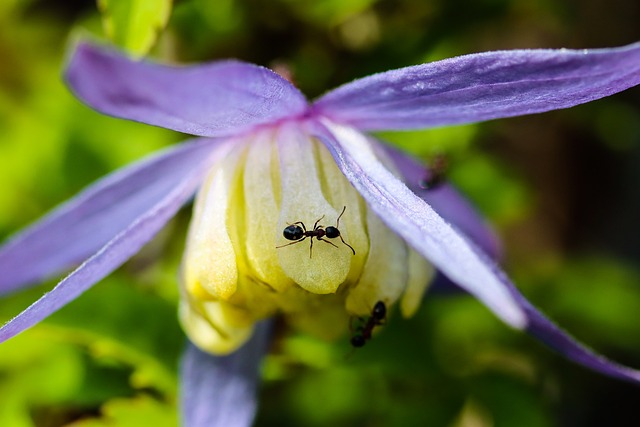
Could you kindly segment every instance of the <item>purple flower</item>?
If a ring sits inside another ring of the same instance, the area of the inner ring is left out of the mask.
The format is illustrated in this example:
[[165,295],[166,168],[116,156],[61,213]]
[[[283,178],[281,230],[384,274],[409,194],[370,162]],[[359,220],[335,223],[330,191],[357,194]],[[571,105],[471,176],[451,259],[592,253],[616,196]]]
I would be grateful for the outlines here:
[[[111,51],[81,43],[72,55],[65,78],[77,97],[104,113],[200,136],[107,176],[12,239],[0,249],[0,290],[5,293],[18,290],[82,263],[58,285],[0,329],[2,342],[35,324],[81,294],[128,259],[150,240],[200,187],[183,264],[181,321],[192,342],[207,352],[190,345],[182,366],[184,424],[189,426],[250,425],[256,408],[257,363],[266,350],[270,326],[260,320],[278,312],[301,328],[332,336],[347,324],[328,319],[347,319],[350,314],[365,314],[379,299],[392,306],[397,301],[403,314],[410,315],[417,309],[433,269],[479,299],[508,325],[529,332],[571,360],[612,377],[640,383],[640,373],[598,356],[565,334],[527,302],[490,257],[496,253],[496,241],[466,202],[448,185],[427,192],[418,185],[427,171],[412,159],[368,137],[364,131],[412,129],[473,122],[566,108],[616,93],[640,83],[640,43],[613,49],[582,50],[526,50],[479,53],[377,74],[339,87],[310,104],[294,86],[266,68],[229,60],[191,67],[174,67],[131,61]],[[316,220],[323,227],[334,226],[340,230],[342,240],[312,237],[293,245],[281,235],[288,223],[312,229]]]

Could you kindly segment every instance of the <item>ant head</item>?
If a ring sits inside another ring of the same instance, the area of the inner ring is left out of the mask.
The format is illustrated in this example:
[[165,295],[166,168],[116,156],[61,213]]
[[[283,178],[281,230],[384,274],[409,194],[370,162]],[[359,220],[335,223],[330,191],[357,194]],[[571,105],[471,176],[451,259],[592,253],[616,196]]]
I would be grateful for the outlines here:
[[378,320],[383,320],[386,316],[386,306],[384,302],[382,301],[378,301],[375,305],[372,312],[372,317],[373,317]]
[[365,338],[361,335],[355,335],[351,338],[350,342],[352,346],[358,348],[364,346],[366,342]]
[[332,226],[329,226],[325,228],[325,230],[326,236],[329,238],[335,238],[340,236],[340,232],[337,228]]
[[304,236],[304,232],[302,228],[300,226],[296,225],[288,225],[283,231],[283,236],[288,240],[295,241],[299,240]]

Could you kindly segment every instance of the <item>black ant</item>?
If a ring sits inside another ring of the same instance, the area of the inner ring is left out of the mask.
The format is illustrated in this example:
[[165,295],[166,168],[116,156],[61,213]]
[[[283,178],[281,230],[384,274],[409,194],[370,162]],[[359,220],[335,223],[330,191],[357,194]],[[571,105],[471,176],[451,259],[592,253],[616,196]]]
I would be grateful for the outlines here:
[[361,319],[364,323],[360,326],[357,327],[351,338],[350,342],[353,347],[358,348],[364,346],[366,342],[372,338],[372,332],[375,327],[384,324],[386,319],[386,304],[382,301],[378,301],[374,306],[370,316],[365,319]]
[[331,226],[325,227],[317,224],[324,218],[324,215],[317,220],[314,225],[313,230],[307,230],[304,223],[299,221],[289,225],[283,230],[283,235],[286,239],[294,242],[280,246],[275,247],[280,248],[302,242],[305,238],[310,237],[310,259],[312,256],[313,238],[315,237],[317,240],[325,242],[337,248],[338,248],[333,242],[323,239],[325,236],[332,239],[338,237],[339,237],[343,244],[349,247],[355,256],[355,252],[354,248],[344,241],[338,228],[339,226],[339,221],[346,209],[345,205],[340,215],[338,216],[335,227]]
[[437,155],[430,163],[428,173],[426,177],[420,180],[419,184],[420,188],[427,190],[432,190],[437,188],[444,183],[446,177],[446,173],[448,166],[446,157],[443,155]]

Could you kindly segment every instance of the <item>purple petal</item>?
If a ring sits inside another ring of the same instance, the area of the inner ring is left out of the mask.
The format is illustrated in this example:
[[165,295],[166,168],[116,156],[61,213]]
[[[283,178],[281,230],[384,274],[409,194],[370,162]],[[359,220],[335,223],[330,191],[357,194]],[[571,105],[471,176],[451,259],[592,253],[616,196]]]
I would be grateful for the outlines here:
[[[590,369],[612,377],[634,382],[640,382],[640,371],[615,363],[596,353],[577,341],[562,330],[537,310],[521,295],[517,294],[530,322],[527,331],[553,349],[569,359]],[[514,295],[518,292],[514,290]]]
[[120,170],[94,184],[35,224],[20,233],[0,249],[0,295],[23,287],[75,266],[94,253],[131,224],[134,220],[160,201],[193,170],[197,170],[217,142],[212,140],[202,140],[195,142],[185,143]]
[[[158,232],[188,199],[192,196],[207,170],[212,155],[203,155],[201,159],[194,161],[190,169],[184,170],[180,179],[174,180],[173,184],[162,197],[150,203],[126,228],[110,240],[106,245],[63,280],[52,290],[46,294],[6,324],[0,330],[0,342],[6,340],[39,322],[77,297],[122,264],[133,255]],[[30,263],[26,262],[18,266],[27,269]],[[216,151],[223,151],[223,147]]]
[[180,67],[133,61],[113,51],[82,43],[77,46],[70,60],[65,76],[68,84],[76,96],[93,108],[106,114],[163,127],[194,135],[209,136],[225,136],[234,135],[256,126],[303,113],[308,109],[304,96],[291,84],[275,73],[265,68],[236,61],[223,61],[196,66]]
[[402,175],[408,188],[436,211],[442,218],[461,231],[485,252],[495,259],[499,258],[501,251],[500,244],[494,232],[468,201],[451,185],[444,183],[435,188],[427,190],[420,186],[420,182],[429,176],[430,172],[427,168],[411,157],[388,145],[381,144],[384,152],[391,158]]
[[640,83],[640,42],[620,48],[584,50],[521,50],[490,52],[463,56],[386,72],[366,77],[340,87],[326,94],[315,103],[313,109],[337,122],[346,123],[363,130],[404,129],[422,128],[465,123],[541,112],[570,107],[617,93]]
[[480,258],[465,238],[453,228],[428,205],[388,171],[375,156],[368,138],[352,128],[337,125],[325,120],[326,128],[319,127],[315,131],[331,152],[341,170],[368,203],[369,207],[380,216],[383,222],[402,237],[419,253],[432,263],[435,267],[464,289],[479,299],[507,323],[517,328],[526,328],[527,320],[524,312],[507,288],[484,259]]
[[316,133],[330,149],[339,167],[383,221],[458,285],[481,300],[500,317],[512,326],[525,327],[527,331],[572,361],[609,376],[640,383],[640,372],[612,362],[588,349],[562,331],[532,306],[520,293],[496,264],[473,243],[450,227],[426,204],[388,172],[371,154],[366,137],[351,129],[328,124],[332,133],[321,129]]
[[[430,171],[421,164],[411,157],[388,145],[381,144],[382,149],[393,161],[401,173],[408,188],[429,205],[445,220],[464,234],[493,259],[499,259],[501,255],[501,247],[498,239],[490,227],[467,200],[451,185],[444,183],[435,188],[428,190],[420,186],[420,182],[430,175]],[[429,293],[454,293],[460,289],[444,275],[438,271],[429,288]]]
[[242,348],[227,356],[214,356],[203,352],[190,343],[182,360],[181,373],[182,387],[181,391],[183,427],[245,427],[251,425],[257,409],[256,387],[257,388],[260,361],[266,352],[270,335],[270,325],[263,322],[257,326],[253,336]]
[[[640,371],[613,362],[589,349],[562,330],[539,311],[522,295],[495,263],[486,258],[487,264],[493,265],[494,270],[522,308],[527,316],[528,322],[526,331],[568,359],[590,369],[608,376],[636,383],[640,382]],[[479,255],[486,257],[480,250],[476,249]]]

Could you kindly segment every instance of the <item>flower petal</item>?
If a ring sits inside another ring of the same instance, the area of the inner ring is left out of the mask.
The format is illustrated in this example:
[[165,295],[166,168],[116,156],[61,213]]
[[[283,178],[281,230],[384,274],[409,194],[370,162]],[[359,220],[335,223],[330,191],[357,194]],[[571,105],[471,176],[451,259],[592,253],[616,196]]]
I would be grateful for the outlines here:
[[265,322],[258,324],[253,336],[245,345],[231,355],[225,356],[214,356],[203,352],[191,343],[187,349],[181,365],[181,394],[183,423],[183,427],[243,427],[251,425],[257,409],[256,389],[258,381],[259,363],[266,352],[270,333],[270,325]]
[[422,128],[465,123],[541,112],[570,107],[613,94],[640,84],[640,42],[623,47],[608,49],[578,50],[521,50],[488,52],[457,57],[431,63],[394,70],[359,79],[333,90],[319,99],[312,108],[338,122],[347,123],[363,130],[404,129]]
[[236,186],[238,165],[238,160],[242,154],[236,150],[232,150],[228,155],[220,157],[210,169],[197,195],[186,248],[183,258],[184,277],[186,288],[190,294],[196,294],[202,291],[216,299],[228,300],[237,290],[238,279],[237,256],[232,243],[227,222],[229,205]]
[[[282,198],[278,225],[276,230],[282,230],[290,224],[300,221],[307,224],[308,229],[313,229],[317,221],[326,219],[328,224],[340,214],[324,196],[317,163],[317,158],[314,154],[311,138],[297,126],[282,126],[277,137],[278,153],[281,175],[282,194],[287,196]],[[350,270],[352,253],[344,247],[337,254],[330,245],[322,244],[315,245],[312,257],[311,246],[313,240],[309,239],[309,245],[305,243],[279,248],[278,259],[285,274],[304,290],[317,294],[331,294],[336,292],[338,288],[345,280]],[[279,246],[288,242],[279,232],[280,238]]]
[[[204,155],[202,159],[192,164],[190,169],[184,170],[180,178],[173,181],[172,186],[168,187],[164,196],[155,200],[150,200],[148,207],[137,215],[127,227],[114,237],[95,254],[63,280],[52,290],[46,294],[3,326],[0,330],[0,342],[6,340],[39,322],[77,297],[122,264],[132,256],[162,228],[167,222],[192,195],[204,176],[211,156]],[[26,267],[30,263],[24,262],[20,267]],[[223,146],[216,151],[222,151],[227,147]]]
[[[499,269],[496,265],[487,259],[487,264],[493,264],[495,273],[509,290],[517,302],[523,309],[528,321],[526,331],[571,361],[608,376],[640,384],[640,371],[614,362],[595,352],[579,342],[562,330],[538,310],[528,301]],[[480,257],[484,256],[481,251],[476,250]]]
[[501,249],[499,241],[493,231],[483,218],[478,214],[474,208],[453,186],[445,182],[432,189],[425,189],[420,186],[420,182],[429,176],[429,170],[414,159],[408,155],[391,146],[382,144],[381,146],[384,151],[392,160],[402,175],[408,188],[429,205],[444,219],[461,231],[490,256],[495,259],[499,258],[501,254]]
[[179,67],[133,61],[111,50],[81,43],[72,54],[65,76],[68,84],[76,96],[93,108],[107,114],[200,136],[226,136],[235,135],[255,126],[304,113],[308,107],[303,95],[291,84],[275,73],[265,68],[236,61],[223,61],[197,66]]
[[138,217],[148,211],[152,205],[159,202],[193,170],[197,170],[217,142],[213,140],[200,140],[196,142],[185,143],[149,157],[137,163],[120,170],[90,186],[77,196],[53,211],[49,215],[17,235],[0,249],[0,294],[7,293],[43,279],[76,265],[94,253],[133,222]]
[[462,288],[482,301],[507,323],[515,327],[524,328],[530,333],[572,361],[606,375],[629,381],[640,382],[640,371],[614,363],[586,348],[561,330],[531,305],[493,261],[472,242],[449,226],[425,203],[416,197],[383,167],[373,155],[365,136],[352,129],[332,124],[328,120],[325,124],[331,132],[319,130],[317,134],[329,148],[341,169],[366,200],[388,225],[407,240],[413,247]]
[[[450,184],[442,183],[436,188],[427,190],[420,186],[419,182],[429,176],[429,170],[409,156],[386,144],[380,144],[381,148],[393,161],[403,176],[405,183],[414,193],[428,204],[446,221],[456,228],[461,231],[493,259],[500,259],[502,250],[499,240],[492,229],[476,211],[472,205]],[[460,288],[444,275],[438,271],[432,281],[429,288],[429,293],[458,293]]]
[[608,376],[633,382],[640,383],[640,371],[619,364],[611,361],[588,348],[563,331],[556,325],[536,309],[521,295],[518,292],[513,285],[509,285],[512,287],[514,294],[524,309],[529,320],[527,331],[532,335],[568,359],[574,362],[582,365],[590,369]]
[[403,237],[410,246],[461,287],[478,298],[507,323],[517,328],[524,328],[527,323],[525,313],[485,259],[479,257],[465,238],[444,220],[427,204],[388,171],[376,157],[366,136],[352,128],[334,124],[328,120],[324,120],[325,129],[320,126],[315,131],[332,153],[340,169],[387,226]]

